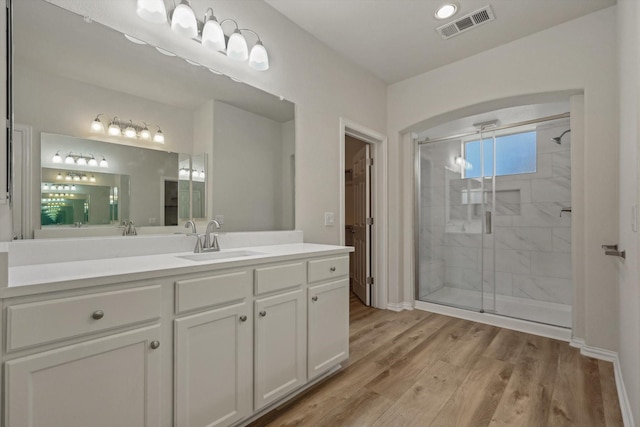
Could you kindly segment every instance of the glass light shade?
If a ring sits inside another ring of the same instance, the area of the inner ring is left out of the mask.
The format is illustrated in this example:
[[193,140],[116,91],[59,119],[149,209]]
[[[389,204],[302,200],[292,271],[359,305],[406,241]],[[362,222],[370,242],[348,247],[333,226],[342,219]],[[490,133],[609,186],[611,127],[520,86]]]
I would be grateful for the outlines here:
[[43,190],[49,190],[49,188],[50,188],[48,184],[44,184],[43,186]]
[[92,156],[90,160],[89,158],[88,165],[91,166],[98,166],[98,163],[96,159]]
[[117,124],[112,122],[109,126],[108,129],[108,134],[114,136],[120,136],[121,134],[121,129]]
[[103,157],[104,158],[100,161],[99,166],[100,167],[104,168],[108,168],[108,164],[107,160]]
[[103,124],[97,116],[92,123],[91,122],[90,131],[94,133],[103,133],[105,129]]
[[142,129],[139,136],[140,136],[140,138],[148,140],[152,137],[151,136],[150,132],[147,127],[146,127]]
[[62,163],[63,160],[62,159],[58,152],[55,152],[57,153],[53,156],[52,161],[54,163]]
[[76,189],[75,185],[73,185],[70,187],[72,188],[70,189],[75,191]]
[[86,158],[82,157],[79,157],[77,160],[76,164],[81,166],[85,166],[87,165],[87,161]]
[[267,52],[260,39],[251,50],[249,57],[249,66],[254,69],[260,71],[264,71],[269,69],[269,61]]
[[73,181],[80,181],[80,176],[76,175],[73,176]]
[[173,31],[185,37],[193,39],[197,37],[198,33],[197,26],[197,21],[193,11],[187,4],[179,4],[173,12],[171,26]]
[[70,187],[68,186],[64,186],[64,190],[70,190]]
[[214,17],[206,22],[203,28],[202,35],[202,45],[206,47],[215,51],[225,51],[225,37],[222,29],[220,25]]
[[435,17],[438,19],[446,19],[454,15],[457,11],[457,5],[453,4],[445,4],[437,9],[435,13]]
[[72,179],[71,175],[66,175],[65,178],[66,181],[71,181]]
[[89,180],[91,181],[89,182],[96,182],[96,180],[95,176],[92,175]]
[[128,126],[125,130],[124,132],[124,136],[130,138],[136,138],[137,134],[136,130],[132,126]]
[[64,163],[67,164],[73,164],[75,163],[75,159],[70,154],[66,156]]
[[139,17],[140,17],[146,21],[153,23],[162,24],[167,21],[167,15],[165,6],[163,0],[137,0],[137,7],[136,11]]
[[240,61],[244,61],[248,59],[248,49],[246,41],[244,37],[237,28],[229,39],[227,49],[227,56],[235,60]]
[[88,181],[88,177],[86,175],[82,175],[81,178],[82,181]]
[[165,140],[164,135],[160,129],[159,129],[157,133],[154,135],[153,140],[153,141],[157,143],[164,144]]

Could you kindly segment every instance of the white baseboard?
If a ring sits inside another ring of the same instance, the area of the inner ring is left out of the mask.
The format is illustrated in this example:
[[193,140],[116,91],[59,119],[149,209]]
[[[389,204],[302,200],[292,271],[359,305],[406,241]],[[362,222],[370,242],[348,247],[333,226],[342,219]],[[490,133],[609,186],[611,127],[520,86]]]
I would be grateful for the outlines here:
[[387,309],[392,311],[399,312],[405,310],[413,310],[414,308],[413,304],[409,302],[402,302],[400,303],[388,303],[387,305]]
[[615,380],[623,422],[624,427],[635,427],[635,425],[631,408],[623,378],[618,353],[616,352],[586,345],[585,340],[578,338],[572,338],[570,344],[572,346],[580,349],[580,353],[585,356],[606,361],[613,362]]

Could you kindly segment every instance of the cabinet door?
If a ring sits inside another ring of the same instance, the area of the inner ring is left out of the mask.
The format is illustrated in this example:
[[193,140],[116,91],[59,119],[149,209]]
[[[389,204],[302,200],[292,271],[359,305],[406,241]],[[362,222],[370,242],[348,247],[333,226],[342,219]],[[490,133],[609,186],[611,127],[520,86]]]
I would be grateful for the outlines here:
[[274,296],[255,300],[255,396],[254,407],[258,410],[292,391],[306,382],[306,301],[303,289]]
[[175,398],[176,426],[185,427],[224,426],[230,425],[251,413],[252,393],[252,363],[253,357],[251,315],[247,302],[229,306],[183,318],[175,321]]
[[51,427],[55,426],[76,427],[123,427],[160,426],[160,415],[161,353],[157,347],[161,326],[153,326],[106,337],[9,361],[5,365],[6,380],[5,401],[7,427]]
[[328,370],[347,358],[349,354],[349,283],[347,279],[308,288],[308,379],[310,380]]

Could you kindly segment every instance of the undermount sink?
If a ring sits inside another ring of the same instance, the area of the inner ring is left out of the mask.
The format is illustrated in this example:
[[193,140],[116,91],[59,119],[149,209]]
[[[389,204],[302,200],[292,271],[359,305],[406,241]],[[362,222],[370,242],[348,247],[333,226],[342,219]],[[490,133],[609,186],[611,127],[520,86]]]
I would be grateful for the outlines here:
[[264,255],[264,253],[252,251],[242,250],[237,250],[233,251],[207,252],[188,255],[176,256],[180,258],[192,261],[200,262],[223,259],[234,258],[239,258],[260,255]]

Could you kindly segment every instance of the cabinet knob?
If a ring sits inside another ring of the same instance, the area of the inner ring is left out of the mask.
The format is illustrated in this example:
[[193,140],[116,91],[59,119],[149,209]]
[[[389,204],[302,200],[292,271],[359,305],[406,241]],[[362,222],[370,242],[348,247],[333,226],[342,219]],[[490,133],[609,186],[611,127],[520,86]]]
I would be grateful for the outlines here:
[[103,318],[104,316],[104,312],[101,310],[97,310],[93,312],[92,317],[95,320],[99,320]]
[[260,311],[259,314],[260,317],[265,317],[267,313],[265,312],[267,311]]
[[336,267],[331,267],[330,270],[331,272],[335,272],[336,271]]
[[160,346],[160,342],[157,340],[155,340],[150,343],[151,350],[152,349],[158,349]]
[[313,300],[314,302],[318,300],[318,297],[317,296],[313,296],[312,298],[312,302]]
[[243,322],[247,321],[247,316],[245,315],[243,315],[239,317],[239,319],[242,323]]

